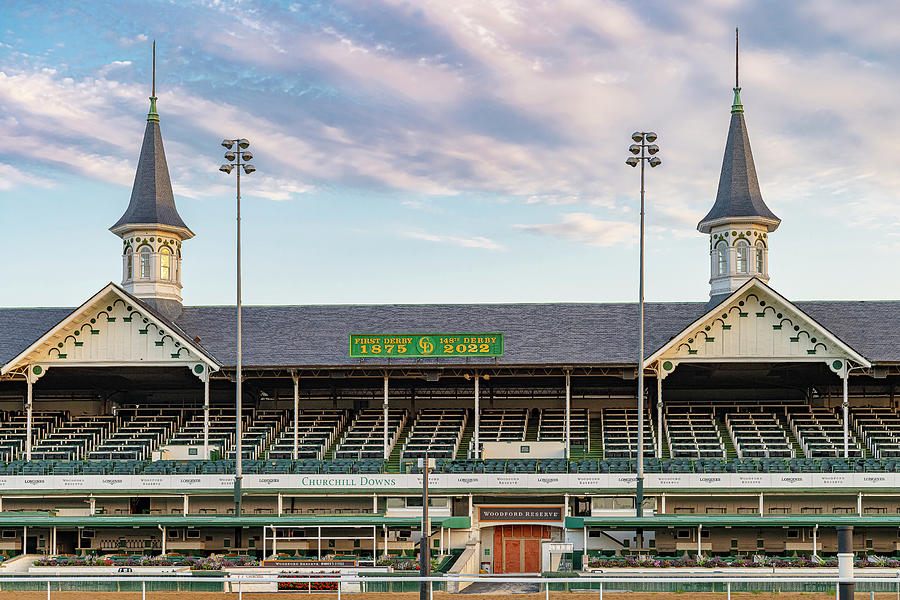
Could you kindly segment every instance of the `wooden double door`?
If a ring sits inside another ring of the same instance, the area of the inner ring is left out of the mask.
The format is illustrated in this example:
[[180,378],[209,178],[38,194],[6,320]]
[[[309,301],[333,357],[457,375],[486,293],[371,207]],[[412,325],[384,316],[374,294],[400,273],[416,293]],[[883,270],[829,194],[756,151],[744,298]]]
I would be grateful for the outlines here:
[[505,525],[494,527],[494,573],[539,573],[541,569],[541,540],[550,539],[550,527],[542,525]]

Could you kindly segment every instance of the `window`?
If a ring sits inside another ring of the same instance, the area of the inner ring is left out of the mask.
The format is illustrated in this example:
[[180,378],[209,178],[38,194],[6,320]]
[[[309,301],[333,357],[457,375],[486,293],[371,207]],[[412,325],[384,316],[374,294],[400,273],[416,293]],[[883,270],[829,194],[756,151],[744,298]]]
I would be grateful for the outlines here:
[[676,533],[676,538],[679,539],[690,539],[691,537],[691,530],[685,529],[679,529]]
[[833,507],[832,512],[834,514],[850,514],[855,512],[855,508],[849,507]]
[[695,508],[693,507],[675,507],[674,512],[676,514],[694,514],[695,512]]
[[707,513],[705,514],[725,514],[727,510],[723,507],[707,507],[705,512]]
[[762,241],[758,241],[756,244],[755,254],[756,264],[756,273],[765,273],[765,247]]
[[717,275],[726,275],[728,271],[728,250],[726,242],[722,241],[716,247],[716,259],[717,263],[716,272]]
[[172,272],[171,265],[171,261],[172,257],[170,248],[165,247],[160,248],[160,278],[165,281],[170,280]]
[[799,539],[800,537],[799,532],[800,534],[799,530],[793,529],[789,529],[786,533],[786,537],[789,539]]
[[186,537],[189,539],[199,539],[200,537],[200,531],[198,530],[188,530],[186,533]]
[[736,271],[739,273],[747,273],[749,268],[749,245],[747,241],[741,239],[736,242]]
[[129,249],[126,253],[126,272],[125,279],[130,281],[133,277],[133,252]]
[[145,246],[140,249],[140,277],[143,279],[148,279],[151,277],[150,266],[150,259],[151,247]]
[[822,512],[822,507],[802,507],[801,510],[801,514],[821,514]]
[[790,507],[769,507],[769,514],[790,514],[791,512]]
[[757,514],[759,511],[759,509],[755,507],[738,507],[737,512],[739,515],[744,514]]
[[868,507],[864,509],[864,514],[886,514],[887,512],[886,507]]

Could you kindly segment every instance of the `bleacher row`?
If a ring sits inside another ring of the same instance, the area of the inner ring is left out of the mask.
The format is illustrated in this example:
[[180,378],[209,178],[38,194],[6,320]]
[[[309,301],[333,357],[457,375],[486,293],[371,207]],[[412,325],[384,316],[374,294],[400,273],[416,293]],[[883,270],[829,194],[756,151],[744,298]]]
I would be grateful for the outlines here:
[[[646,473],[900,473],[900,458],[827,458],[819,459],[799,458],[787,459],[765,458],[761,459],[747,458],[731,460],[715,459],[661,459],[649,458],[644,460]],[[0,463],[0,476],[13,475],[185,475],[208,474],[226,475],[234,473],[234,460],[132,461],[105,460],[91,461],[18,460]],[[635,473],[636,460],[580,458],[576,459],[532,459],[436,460],[436,473]],[[305,459],[280,459],[276,460],[244,460],[243,467],[244,474],[374,474],[383,472],[386,462],[381,459],[337,459],[327,460]],[[406,473],[417,473],[419,467],[409,462]]]
[[[749,409],[730,403],[682,404],[667,405],[661,425],[650,411],[645,415],[644,456],[656,458],[659,435],[665,443],[664,457],[675,459],[824,459],[844,456],[843,416],[837,410],[798,404],[754,404]],[[124,407],[113,415],[73,416],[64,411],[34,412],[32,424],[32,460],[63,461],[92,460],[147,461],[162,447],[204,445],[204,413],[198,408]],[[382,409],[338,410],[302,410],[298,416],[297,458],[308,460],[385,460],[385,415]],[[412,460],[425,456],[446,459],[474,457],[474,412],[464,408],[425,408],[415,412],[390,408],[387,417],[388,455],[396,449],[401,459]],[[637,410],[632,408],[573,409],[570,414],[571,455],[625,461],[637,456]],[[565,440],[565,413],[561,408],[508,409],[482,408],[479,420],[480,442],[561,441]],[[294,416],[287,410],[246,408],[242,414],[243,460],[284,460],[294,457]],[[891,408],[851,408],[848,446],[850,457],[900,458],[900,413]],[[234,459],[235,413],[232,407],[214,407],[209,410],[208,440],[216,458]],[[0,412],[0,462],[24,459],[27,417],[19,412]],[[463,448],[464,434],[469,431],[468,444]],[[729,455],[729,441],[733,443],[734,453]]]

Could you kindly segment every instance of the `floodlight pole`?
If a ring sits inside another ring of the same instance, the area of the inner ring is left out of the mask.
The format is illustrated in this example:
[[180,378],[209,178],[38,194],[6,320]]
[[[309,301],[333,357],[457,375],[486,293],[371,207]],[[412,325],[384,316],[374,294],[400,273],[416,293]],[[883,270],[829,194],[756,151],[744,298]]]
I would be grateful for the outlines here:
[[[236,189],[236,388],[235,407],[236,411],[235,428],[235,475],[234,490],[235,516],[239,516],[241,512],[242,496],[242,441],[242,287],[241,238],[241,200],[240,183],[242,170],[247,174],[254,172],[256,167],[241,160],[248,161],[252,158],[252,153],[246,149],[250,146],[248,139],[224,139],[221,145],[228,150],[225,156],[229,163],[222,165],[219,170],[229,175],[236,166],[237,170]],[[236,146],[235,152],[230,150]]]
[[635,143],[628,148],[632,155],[625,163],[635,168],[640,162],[641,172],[640,203],[639,300],[639,351],[637,375],[638,383],[637,408],[638,412],[637,461],[635,488],[636,517],[643,517],[642,507],[644,496],[643,490],[644,484],[644,333],[644,273],[645,219],[645,163],[649,163],[652,168],[661,164],[660,159],[654,156],[659,150],[658,146],[652,143],[658,138],[655,132],[633,132],[631,137]]
[[[422,497],[423,502],[422,523],[422,535],[420,543],[420,576],[426,578],[430,576],[431,559],[430,554],[431,543],[430,542],[431,526],[428,509],[429,499],[428,482],[429,470],[429,462],[428,453],[424,453],[422,473],[423,478]],[[420,587],[420,600],[431,600],[431,581],[422,581]]]

